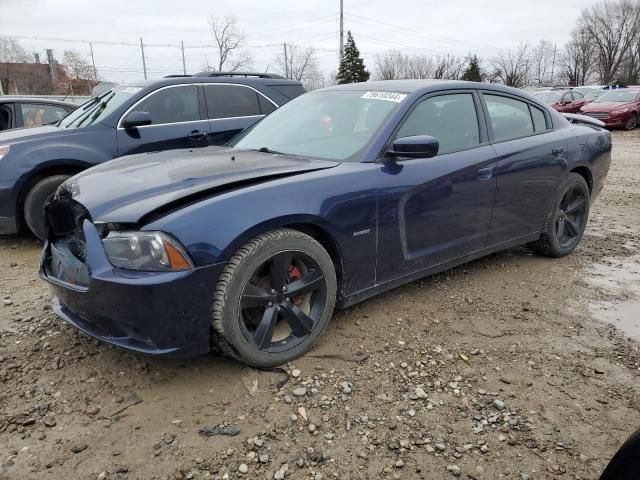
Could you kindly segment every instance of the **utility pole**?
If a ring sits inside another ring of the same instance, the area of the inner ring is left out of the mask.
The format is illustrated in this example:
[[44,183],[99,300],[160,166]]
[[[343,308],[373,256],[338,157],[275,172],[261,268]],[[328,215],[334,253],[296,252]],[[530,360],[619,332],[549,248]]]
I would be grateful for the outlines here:
[[186,75],[186,67],[185,58],[184,47],[184,43],[185,42],[181,41],[182,60],[183,68],[183,74]]
[[341,63],[342,59],[344,52],[344,41],[343,20],[343,0],[340,0],[340,9],[339,26],[340,48],[340,61]]
[[289,76],[289,67],[288,63],[287,46],[286,41],[284,44],[284,52],[285,72],[285,76],[288,80]]
[[554,71],[556,56],[557,48],[557,44],[554,44],[554,48],[552,64],[551,73],[551,80],[552,86],[554,83]]
[[140,43],[142,58],[142,62],[144,75],[144,79],[147,80],[147,75],[146,62],[145,58],[143,40],[141,36],[140,38]]
[[90,43],[89,41],[90,46],[90,50],[93,68],[94,76],[94,80],[98,80],[97,76],[97,72],[95,64],[94,54],[91,41]]

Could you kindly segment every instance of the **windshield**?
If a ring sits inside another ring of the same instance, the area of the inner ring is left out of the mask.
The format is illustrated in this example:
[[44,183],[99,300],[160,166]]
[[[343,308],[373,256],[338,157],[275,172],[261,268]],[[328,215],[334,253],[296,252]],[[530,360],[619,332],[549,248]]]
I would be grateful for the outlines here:
[[543,102],[547,104],[553,104],[557,102],[558,102],[561,96],[561,92],[539,92],[541,93],[536,93],[535,96]]
[[630,102],[634,100],[638,95],[638,91],[632,90],[616,90],[604,93],[594,101],[594,103],[617,102],[619,103],[624,102]]
[[100,121],[120,106],[132,96],[141,90],[143,87],[122,86],[118,86],[87,102],[74,111],[59,122],[58,126],[64,128],[79,128],[88,126]]
[[308,93],[299,97],[267,116],[250,131],[239,139],[234,146],[238,149],[262,150],[328,160],[349,161],[359,161],[358,154],[371,140],[383,123],[398,106],[407,95],[393,92],[334,90]]

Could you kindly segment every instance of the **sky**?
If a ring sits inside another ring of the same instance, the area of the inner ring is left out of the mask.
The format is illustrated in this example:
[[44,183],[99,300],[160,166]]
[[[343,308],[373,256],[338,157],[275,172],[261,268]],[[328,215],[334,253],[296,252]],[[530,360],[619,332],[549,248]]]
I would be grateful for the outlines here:
[[[275,59],[283,51],[283,43],[303,47],[314,47],[320,68],[326,75],[337,69],[339,45],[339,0],[235,0],[226,2],[206,0],[0,0],[0,36],[13,36],[30,52],[40,52],[43,60],[45,48],[53,49],[55,58],[61,62],[64,50],[76,49],[90,61],[90,40],[93,45],[94,58],[101,79],[122,83],[143,79],[142,58],[139,43],[142,36],[149,79],[182,72],[182,58],[179,44],[184,41],[187,73],[195,73],[218,61],[207,17],[234,16],[246,37],[245,44],[253,59],[253,71],[278,71]],[[582,10],[598,0],[344,0],[344,30],[351,30],[369,70],[374,71],[375,56],[391,49],[397,49],[409,54],[442,55],[449,53],[462,56],[472,53],[486,60],[496,56],[501,50],[513,48],[521,42],[535,43],[544,38],[562,48]]]

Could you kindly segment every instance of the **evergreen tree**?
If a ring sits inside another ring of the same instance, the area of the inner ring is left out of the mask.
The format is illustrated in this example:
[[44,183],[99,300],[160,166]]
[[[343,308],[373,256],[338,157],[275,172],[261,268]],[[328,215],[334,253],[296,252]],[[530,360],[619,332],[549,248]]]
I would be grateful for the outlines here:
[[477,55],[474,55],[469,58],[469,62],[467,67],[461,78],[462,80],[469,81],[482,82],[482,75],[479,62]]
[[366,69],[350,30],[347,33],[347,41],[344,49],[344,53],[340,63],[336,79],[338,84],[343,84],[368,81],[370,74]]

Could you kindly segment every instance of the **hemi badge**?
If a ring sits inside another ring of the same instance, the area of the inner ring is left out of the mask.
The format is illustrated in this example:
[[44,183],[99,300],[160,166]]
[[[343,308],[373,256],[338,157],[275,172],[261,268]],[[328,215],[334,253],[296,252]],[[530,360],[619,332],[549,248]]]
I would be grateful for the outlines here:
[[366,230],[357,231],[353,233],[354,238],[356,236],[358,236],[368,234],[370,233],[370,229],[364,229]]

